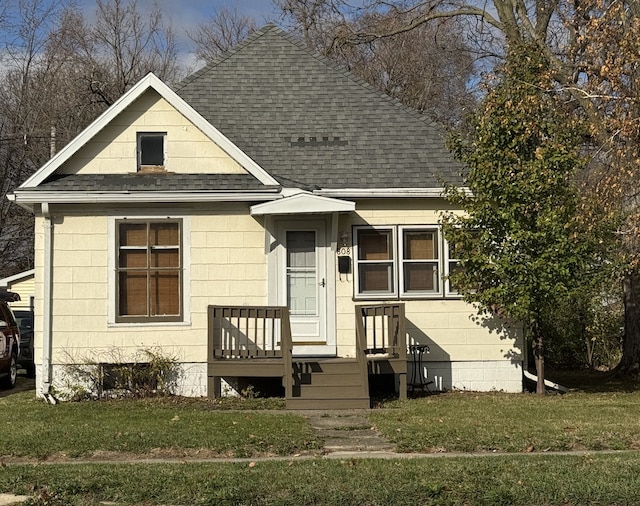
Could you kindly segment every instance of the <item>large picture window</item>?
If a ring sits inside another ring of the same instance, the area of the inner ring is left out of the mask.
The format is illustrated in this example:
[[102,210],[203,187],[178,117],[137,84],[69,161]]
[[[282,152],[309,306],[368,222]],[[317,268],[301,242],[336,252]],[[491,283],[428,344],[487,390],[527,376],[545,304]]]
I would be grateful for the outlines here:
[[178,321],[182,320],[182,253],[181,248],[182,220],[122,220],[117,222],[117,254],[116,271],[117,287],[116,322]]
[[[355,277],[355,296],[361,298],[386,298],[390,297],[409,298],[423,298],[445,296],[445,284],[443,276],[457,265],[457,260],[445,258],[448,251],[437,226],[420,226],[363,226],[354,227]],[[446,295],[457,295],[447,285]]]

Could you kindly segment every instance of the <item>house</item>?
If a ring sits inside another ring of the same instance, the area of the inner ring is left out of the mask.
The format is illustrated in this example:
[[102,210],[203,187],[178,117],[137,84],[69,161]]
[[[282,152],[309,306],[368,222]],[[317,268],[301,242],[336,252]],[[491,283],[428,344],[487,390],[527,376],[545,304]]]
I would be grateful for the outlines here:
[[10,196],[36,215],[35,265],[38,393],[44,394],[61,379],[68,364],[85,360],[107,361],[114,348],[123,359],[144,348],[160,349],[179,358],[182,370],[180,393],[194,396],[215,395],[248,377],[281,378],[291,407],[368,406],[368,375],[389,374],[403,397],[408,388],[422,387],[420,372],[438,389],[522,391],[522,341],[519,333],[501,330],[491,318],[480,318],[445,279],[456,264],[438,227],[439,213],[450,208],[441,195],[443,181],[459,183],[461,169],[446,149],[440,128],[322,57],[307,50],[297,39],[274,26],[267,26],[172,90],[152,74],[143,79]]
[[0,290],[11,291],[19,294],[20,300],[11,303],[12,309],[29,309],[33,307],[35,295],[35,288],[34,269],[31,269],[0,279]]

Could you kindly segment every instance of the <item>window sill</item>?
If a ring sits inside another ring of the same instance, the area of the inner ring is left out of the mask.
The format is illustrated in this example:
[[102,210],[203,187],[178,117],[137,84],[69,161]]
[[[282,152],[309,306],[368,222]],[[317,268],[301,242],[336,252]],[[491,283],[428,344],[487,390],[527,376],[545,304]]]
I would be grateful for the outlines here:
[[131,328],[154,327],[182,327],[191,326],[191,321],[185,321],[149,322],[114,322],[112,321],[107,323],[107,328],[120,328],[127,327]]
[[383,301],[394,301],[392,302],[435,300],[461,300],[463,296],[456,294],[445,295],[441,294],[434,294],[430,295],[414,295],[410,296],[406,295],[400,296],[387,296],[381,295],[377,296],[373,295],[369,296],[357,295],[352,297],[352,300],[356,302],[365,301],[374,301],[378,302]]
[[142,165],[138,167],[138,173],[141,174],[149,174],[166,173],[165,166],[163,165]]

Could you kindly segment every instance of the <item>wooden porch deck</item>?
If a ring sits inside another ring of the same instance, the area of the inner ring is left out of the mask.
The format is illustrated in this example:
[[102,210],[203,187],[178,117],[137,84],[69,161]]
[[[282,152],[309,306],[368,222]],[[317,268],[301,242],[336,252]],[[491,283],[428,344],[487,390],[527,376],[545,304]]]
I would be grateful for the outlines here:
[[221,396],[221,380],[226,377],[281,378],[288,409],[345,409],[370,407],[369,375],[391,374],[399,378],[399,396],[405,399],[407,394],[407,356],[404,305],[399,303],[379,305],[358,305],[355,310],[356,326],[356,358],[308,358],[292,356],[292,341],[288,308],[279,306],[208,306],[208,392],[210,397]]

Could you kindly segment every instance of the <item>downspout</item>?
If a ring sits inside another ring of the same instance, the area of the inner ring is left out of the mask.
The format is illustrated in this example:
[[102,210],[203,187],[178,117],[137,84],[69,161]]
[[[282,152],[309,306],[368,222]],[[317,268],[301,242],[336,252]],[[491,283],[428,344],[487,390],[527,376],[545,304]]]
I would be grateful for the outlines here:
[[52,329],[51,322],[52,292],[53,226],[52,218],[50,211],[49,204],[45,202],[41,207],[43,219],[44,237],[43,282],[43,298],[42,305],[43,323],[42,327],[43,337],[43,358],[42,365],[43,389],[42,393],[44,397],[49,403],[54,404],[58,401],[51,395],[52,377]]

